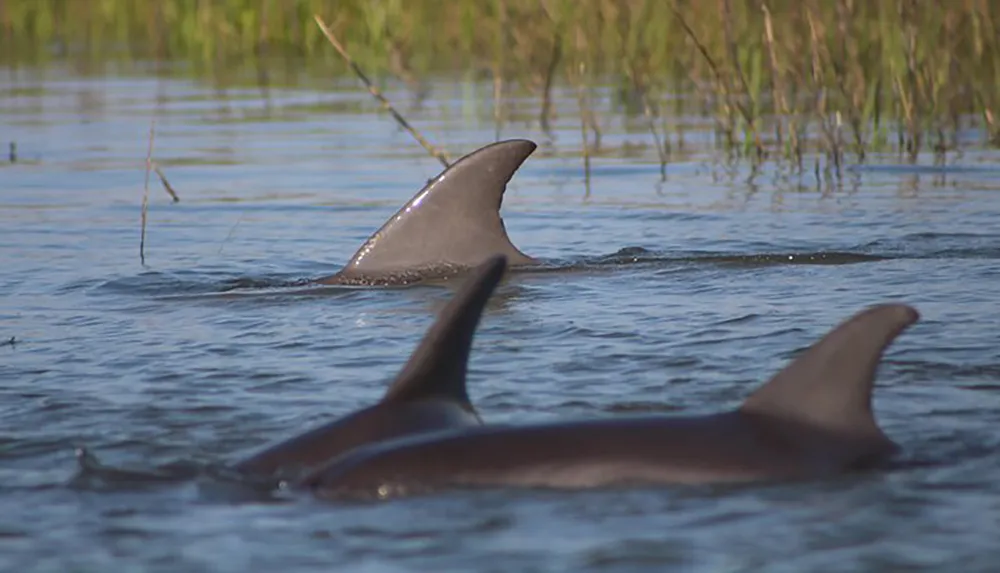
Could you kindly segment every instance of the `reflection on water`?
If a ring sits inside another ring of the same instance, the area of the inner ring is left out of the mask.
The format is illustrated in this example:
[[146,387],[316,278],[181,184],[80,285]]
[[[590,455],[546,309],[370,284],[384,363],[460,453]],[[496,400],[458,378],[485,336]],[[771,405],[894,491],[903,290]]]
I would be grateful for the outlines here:
[[[997,152],[970,144],[942,166],[925,156],[916,167],[886,155],[844,170],[842,179],[767,163],[757,173],[716,154],[710,117],[685,117],[684,151],[673,155],[664,183],[641,116],[624,116],[606,91],[594,91],[604,137],[585,193],[574,92],[557,92],[551,136],[537,125],[537,100],[515,100],[501,136],[535,138],[541,145],[513,180],[503,204],[506,226],[515,244],[546,264],[508,277],[486,311],[470,365],[470,393],[486,421],[499,423],[648,412],[710,412],[731,406],[834,323],[870,303],[902,299],[920,308],[924,320],[893,347],[881,371],[874,406],[887,432],[905,447],[904,463],[895,471],[816,483],[745,489],[455,493],[380,505],[334,506],[283,494],[236,493],[217,466],[239,454],[376,400],[452,291],[450,282],[391,289],[318,288],[309,281],[336,271],[371,232],[440,169],[350,81],[309,89],[214,89],[186,79],[107,75],[92,77],[52,69],[8,71],[0,87],[1,137],[16,144],[16,161],[0,161],[0,342],[0,518],[0,570],[120,570],[125,563],[145,570],[397,570],[661,570],[672,565],[698,570],[992,569],[1000,466],[996,390],[1000,385],[1000,343],[995,292],[1000,273],[1000,172]],[[420,105],[399,104],[430,138],[456,156],[495,139],[490,85],[440,77]],[[139,214],[149,122],[156,118],[154,157],[181,197],[177,204],[152,181],[145,268],[138,263]],[[393,101],[410,102],[406,91],[389,89]]]

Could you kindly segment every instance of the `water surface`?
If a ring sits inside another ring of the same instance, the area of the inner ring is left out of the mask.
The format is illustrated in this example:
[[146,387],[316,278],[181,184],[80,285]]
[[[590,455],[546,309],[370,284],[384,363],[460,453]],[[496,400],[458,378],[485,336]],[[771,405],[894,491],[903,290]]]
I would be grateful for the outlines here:
[[[840,320],[870,304],[897,299],[917,306],[924,319],[893,346],[880,373],[874,406],[886,432],[905,448],[901,470],[800,484],[722,490],[673,488],[585,492],[496,491],[448,493],[381,504],[340,505],[295,497],[240,499],[214,484],[208,467],[377,400],[451,291],[447,285],[304,292],[303,283],[337,270],[371,232],[441,169],[352,82],[315,82],[316,88],[224,88],[175,77],[5,70],[0,87],[2,139],[17,142],[17,163],[0,162],[0,341],[0,440],[0,569],[12,571],[330,571],[664,571],[776,571],[993,570],[1000,508],[1000,313],[995,302],[1000,270],[1000,153],[971,144],[942,167],[927,157],[914,167],[889,154],[846,170],[841,181],[821,181],[769,165],[753,179],[745,166],[727,167],[711,147],[710,118],[685,117],[687,149],[669,165],[664,183],[641,117],[625,118],[602,91],[603,150],[594,160],[589,193],[582,174],[574,91],[559,92],[552,135],[540,131],[531,99],[511,103],[523,112],[500,132],[541,142],[507,191],[503,213],[514,244],[558,270],[511,275],[494,296],[475,340],[469,390],[486,421],[504,423],[655,412],[705,413],[732,407],[793,356]],[[397,88],[388,90],[411,120],[456,157],[495,139],[489,85],[440,77],[422,103]],[[176,205],[152,180],[144,267],[137,249],[149,120],[156,119],[154,157],[182,198]]]

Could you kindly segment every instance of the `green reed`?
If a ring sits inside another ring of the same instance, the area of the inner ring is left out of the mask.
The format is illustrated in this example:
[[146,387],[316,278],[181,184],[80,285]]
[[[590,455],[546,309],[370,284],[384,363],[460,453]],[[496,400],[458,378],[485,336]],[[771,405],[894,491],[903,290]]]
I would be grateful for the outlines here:
[[61,56],[83,64],[115,60],[161,60],[188,62],[195,73],[222,80],[241,67],[265,78],[271,71],[318,70],[330,74],[351,73],[335,55],[312,17],[322,16],[360,65],[377,76],[396,75],[412,86],[431,73],[468,69],[493,80],[497,130],[511,111],[504,97],[515,89],[539,97],[540,123],[547,131],[553,82],[566,82],[578,92],[585,151],[600,144],[600,123],[589,100],[594,81],[621,86],[622,100],[642,103],[625,108],[643,116],[664,166],[672,148],[683,143],[683,134],[671,129],[669,116],[690,110],[668,109],[666,93],[694,93],[714,118],[721,147],[756,164],[770,157],[802,169],[805,153],[821,153],[836,171],[848,152],[863,161],[867,154],[894,151],[913,158],[926,149],[943,154],[957,147],[958,132],[968,127],[981,128],[987,142],[1000,146],[1000,5],[990,0],[495,0],[187,0],[136,2],[129,0],[7,0],[0,4],[0,63],[38,65]]

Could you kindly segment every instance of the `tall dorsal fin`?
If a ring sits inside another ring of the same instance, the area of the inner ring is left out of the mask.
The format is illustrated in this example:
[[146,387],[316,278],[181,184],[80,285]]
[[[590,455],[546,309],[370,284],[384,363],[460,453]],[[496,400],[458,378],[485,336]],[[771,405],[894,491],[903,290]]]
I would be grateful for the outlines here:
[[504,255],[497,255],[490,258],[472,270],[457,293],[448,303],[424,337],[384,396],[382,402],[414,401],[426,398],[437,397],[457,401],[473,411],[466,388],[466,374],[469,355],[475,331],[486,303],[502,277],[507,264]]
[[740,410],[797,420],[828,431],[863,438],[888,440],[878,427],[871,409],[871,396],[876,371],[884,351],[902,331],[919,319],[919,313],[910,306],[899,304],[884,304],[870,307],[843,322],[789,364],[746,400]]
[[491,255],[504,254],[511,265],[532,263],[532,259],[517,249],[510,241],[499,213],[506,186],[518,168],[536,148],[536,144],[528,140],[509,140],[491,144],[461,158],[424,187],[375,233],[362,246],[339,274],[345,277],[390,275],[408,270],[422,270],[438,268],[472,267]]

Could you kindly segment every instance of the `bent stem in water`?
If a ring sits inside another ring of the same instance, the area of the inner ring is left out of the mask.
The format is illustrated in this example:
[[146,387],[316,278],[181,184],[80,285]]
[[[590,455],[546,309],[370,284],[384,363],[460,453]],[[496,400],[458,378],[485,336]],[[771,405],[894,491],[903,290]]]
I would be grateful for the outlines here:
[[392,105],[376,86],[367,77],[336,37],[332,31],[318,15],[314,15],[314,19],[324,35],[343,58],[355,74],[362,82],[374,98],[392,115],[396,122],[414,137],[417,141],[429,154],[437,159],[445,168],[449,168],[449,160],[446,152],[437,148],[428,142],[419,131],[410,125],[407,121]]

